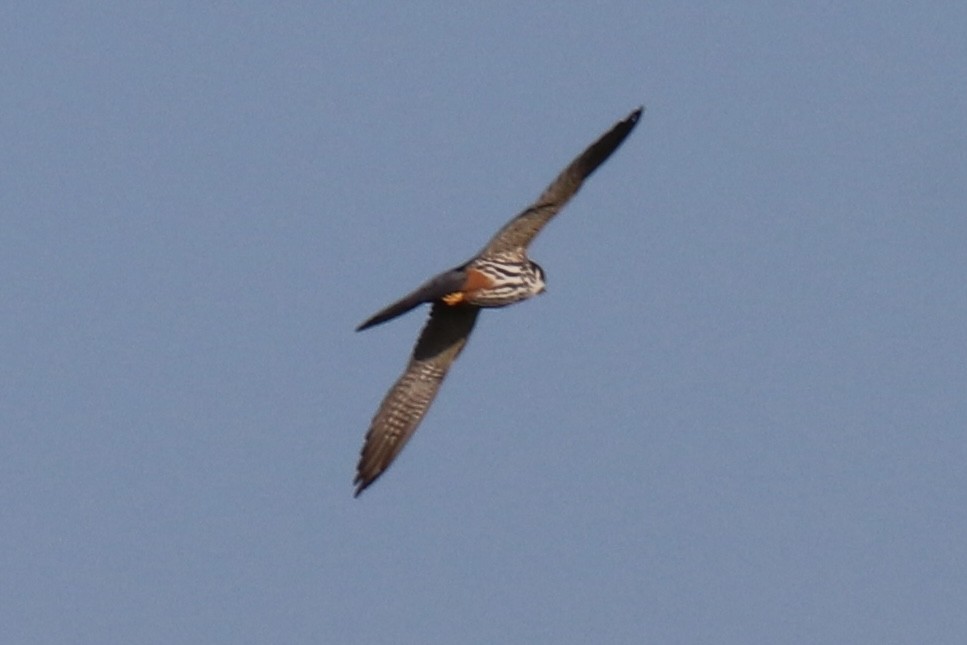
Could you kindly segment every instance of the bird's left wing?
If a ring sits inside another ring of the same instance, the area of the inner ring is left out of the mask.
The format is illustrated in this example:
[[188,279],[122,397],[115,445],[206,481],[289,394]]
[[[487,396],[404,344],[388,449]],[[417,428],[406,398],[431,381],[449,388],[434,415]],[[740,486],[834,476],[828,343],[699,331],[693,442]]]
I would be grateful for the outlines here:
[[464,347],[477,319],[479,308],[467,305],[451,306],[437,302],[432,307],[429,320],[422,331],[406,370],[388,392],[373,419],[362,449],[354,482],[356,497],[377,479],[389,466],[412,435],[425,415],[450,367]]
[[567,166],[543,192],[537,201],[504,225],[481,252],[479,256],[486,257],[527,248],[541,230],[566,204],[577,192],[585,179],[593,173],[616,150],[635,127],[643,110],[639,107],[605,133]]

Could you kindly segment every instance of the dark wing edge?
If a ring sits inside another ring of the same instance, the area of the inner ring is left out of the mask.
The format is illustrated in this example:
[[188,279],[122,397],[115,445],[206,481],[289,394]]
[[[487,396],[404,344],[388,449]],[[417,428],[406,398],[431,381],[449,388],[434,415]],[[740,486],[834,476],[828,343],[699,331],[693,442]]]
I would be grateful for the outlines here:
[[386,471],[418,427],[433,401],[447,372],[466,344],[478,316],[479,308],[471,306],[451,306],[436,302],[432,308],[429,319],[422,331],[406,369],[386,395],[373,419],[362,448],[354,482],[355,488],[354,497],[358,496]]
[[640,106],[616,124],[570,163],[543,192],[535,202],[503,226],[479,254],[484,257],[528,247],[541,230],[566,204],[578,191],[583,182],[587,178],[614,153],[635,127],[644,109]]

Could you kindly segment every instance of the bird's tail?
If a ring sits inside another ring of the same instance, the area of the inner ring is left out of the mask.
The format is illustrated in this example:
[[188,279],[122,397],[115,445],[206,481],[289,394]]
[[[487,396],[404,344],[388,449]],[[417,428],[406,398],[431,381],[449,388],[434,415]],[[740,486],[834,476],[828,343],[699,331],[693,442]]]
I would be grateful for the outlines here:
[[460,290],[466,279],[466,274],[462,267],[442,273],[429,280],[409,294],[376,313],[357,327],[355,331],[361,331],[388,321],[406,313],[423,303],[436,301],[446,295]]

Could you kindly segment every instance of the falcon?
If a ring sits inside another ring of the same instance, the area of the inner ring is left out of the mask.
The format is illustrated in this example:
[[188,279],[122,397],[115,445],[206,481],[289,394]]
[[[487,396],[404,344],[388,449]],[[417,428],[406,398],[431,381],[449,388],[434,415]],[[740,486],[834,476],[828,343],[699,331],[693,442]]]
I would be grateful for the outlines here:
[[361,331],[391,320],[425,303],[431,303],[429,319],[422,330],[405,370],[386,395],[373,418],[362,448],[354,483],[356,497],[385,472],[416,430],[432,403],[449,369],[464,347],[482,308],[504,307],[530,298],[545,290],[545,272],[526,255],[529,245],[543,228],[577,192],[585,179],[610,157],[636,126],[643,109],[639,107],[601,136],[565,168],[533,203],[503,226],[481,251],[468,261],[430,279],[406,296],[378,312],[356,328]]

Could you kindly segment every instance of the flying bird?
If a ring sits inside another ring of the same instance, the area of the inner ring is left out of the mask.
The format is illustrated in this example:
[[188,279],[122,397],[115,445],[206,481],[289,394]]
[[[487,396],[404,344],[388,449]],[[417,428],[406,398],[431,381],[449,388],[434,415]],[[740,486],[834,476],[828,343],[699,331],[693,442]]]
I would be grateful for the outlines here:
[[424,303],[431,303],[429,319],[421,332],[406,369],[386,395],[372,420],[364,442],[354,481],[356,497],[385,472],[422,421],[450,367],[464,347],[482,308],[504,307],[532,297],[545,291],[545,275],[543,269],[526,255],[529,245],[543,228],[577,192],[585,179],[610,157],[636,126],[643,108],[639,107],[605,133],[567,166],[533,203],[503,226],[481,251],[468,261],[430,279],[406,296],[378,312],[356,328],[361,331],[395,318]]

